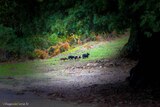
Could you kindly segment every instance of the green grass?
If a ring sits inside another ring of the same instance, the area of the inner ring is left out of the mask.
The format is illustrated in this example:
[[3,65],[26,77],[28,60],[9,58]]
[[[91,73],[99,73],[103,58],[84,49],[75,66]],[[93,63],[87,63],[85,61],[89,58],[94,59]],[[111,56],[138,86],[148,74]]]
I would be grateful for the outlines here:
[[80,60],[82,61],[91,60],[89,61],[105,58],[111,58],[117,55],[120,51],[124,45],[128,40],[128,36],[123,37],[119,38],[118,38],[109,42],[99,42],[101,43],[96,42],[92,42],[86,43],[89,45],[94,47],[90,49],[83,51],[85,50],[80,50],[84,47],[82,46],[80,46],[73,49],[68,52],[68,51],[63,54],[66,55],[82,55],[84,53],[90,53],[90,57],[84,60]]
[[36,64],[35,66],[33,62],[29,63],[30,62],[22,62],[20,63],[15,63],[1,64],[0,67],[0,76],[20,76],[25,75],[26,76],[32,74],[34,74],[36,69]]
[[[81,62],[86,61],[91,61],[104,58],[111,58],[118,54],[119,50],[123,47],[126,42],[127,42],[128,38],[127,36],[119,38],[118,38],[109,42],[90,42],[86,44],[91,45],[94,47],[90,49],[84,49],[84,46],[78,46],[57,56],[53,58],[49,59],[41,60],[29,61],[17,63],[14,63],[0,64],[0,76],[33,76],[39,73],[48,69],[48,67],[52,67],[60,64],[61,62],[59,59],[62,57],[66,57],[69,55],[81,55],[84,53],[90,53],[90,54],[89,58],[80,60]],[[68,61],[64,62],[67,63],[67,62]]]

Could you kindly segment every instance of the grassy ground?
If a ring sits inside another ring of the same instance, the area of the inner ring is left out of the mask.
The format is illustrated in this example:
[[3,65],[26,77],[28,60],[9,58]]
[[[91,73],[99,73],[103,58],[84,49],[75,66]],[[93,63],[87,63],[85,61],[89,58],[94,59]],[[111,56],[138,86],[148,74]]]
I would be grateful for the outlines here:
[[[127,42],[128,38],[129,37],[125,36],[123,37],[117,38],[113,40],[109,41],[95,42],[89,42],[81,46],[76,46],[75,48],[71,49],[70,50],[58,55],[58,56],[49,59],[41,60],[29,61],[17,63],[8,63],[0,64],[0,76],[29,76],[34,75],[41,72],[42,71],[47,71],[48,66],[56,66],[60,64],[62,62],[58,59],[65,57],[66,57],[69,55],[81,55],[84,53],[90,53],[90,55],[88,59],[80,59],[79,62],[87,61],[91,61],[100,59],[105,58],[110,58],[116,56],[120,50],[124,45]],[[65,62],[66,63],[70,62],[73,63],[71,61]],[[90,48],[87,48],[88,47]]]

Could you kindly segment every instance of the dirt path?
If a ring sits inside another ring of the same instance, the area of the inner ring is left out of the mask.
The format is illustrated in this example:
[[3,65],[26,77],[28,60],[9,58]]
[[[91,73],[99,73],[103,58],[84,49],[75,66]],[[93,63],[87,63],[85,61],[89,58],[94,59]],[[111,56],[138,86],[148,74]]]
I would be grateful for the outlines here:
[[36,77],[9,78],[0,78],[0,86],[2,87],[0,93],[1,97],[0,98],[1,104],[5,107],[4,102],[10,101],[13,102],[17,101],[21,102],[26,102],[30,103],[30,106],[37,107],[35,106],[44,107],[46,104],[46,107],[53,107],[52,104],[55,107],[76,107],[74,106],[83,107],[92,107],[90,106],[96,107],[117,106],[121,106],[125,107],[130,106],[139,106],[139,105],[147,107],[147,105],[156,107],[159,103],[159,100],[153,100],[149,94],[145,94],[149,91],[138,92],[134,92],[134,90],[128,86],[127,82],[125,82],[125,78],[129,75],[128,71],[136,64],[136,61],[126,60],[127,59],[113,60],[105,59],[101,60],[89,62],[70,61],[67,62],[63,61],[57,66],[50,66],[46,72],[40,73],[40,75]]

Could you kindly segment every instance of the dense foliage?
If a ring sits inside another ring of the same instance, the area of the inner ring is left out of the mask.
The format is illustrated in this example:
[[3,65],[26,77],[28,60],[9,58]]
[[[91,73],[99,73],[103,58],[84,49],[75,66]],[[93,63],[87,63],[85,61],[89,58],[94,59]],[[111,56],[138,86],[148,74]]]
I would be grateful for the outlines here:
[[156,0],[152,0],[148,1],[144,0],[139,1],[135,0],[136,1],[118,0],[1,0],[0,3],[0,54],[8,55],[4,57],[19,57],[17,58],[28,56],[33,56],[33,49],[46,49],[50,46],[54,45],[64,40],[72,33],[73,33],[79,36],[83,39],[90,37],[91,39],[94,35],[93,34],[99,33],[110,32],[116,29],[118,31],[123,31],[129,28],[131,33],[131,38],[129,44],[125,48],[129,50],[128,52],[132,53],[136,53],[138,47],[135,42],[137,41],[135,37],[136,37],[138,29],[141,29],[142,34],[146,35],[147,37],[151,36],[153,32],[160,32],[160,23],[159,19],[160,3]]

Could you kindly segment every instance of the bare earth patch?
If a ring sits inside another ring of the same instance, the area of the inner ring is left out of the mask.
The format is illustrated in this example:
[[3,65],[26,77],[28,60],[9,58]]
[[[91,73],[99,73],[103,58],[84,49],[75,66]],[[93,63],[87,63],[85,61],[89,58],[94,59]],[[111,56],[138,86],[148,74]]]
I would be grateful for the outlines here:
[[[1,95],[0,99],[3,106],[3,102],[10,101],[25,101],[29,102],[30,106],[37,107],[35,106],[44,107],[42,106],[50,107],[52,104],[55,107],[76,107],[74,106],[83,107],[91,107],[89,106],[98,107],[106,107],[110,106],[127,107],[132,107],[137,106],[144,107],[142,106],[149,107],[156,107],[160,106],[160,100],[153,96],[153,90],[135,90],[129,87],[128,83],[125,80],[128,75],[129,77],[129,71],[137,62],[132,60],[124,59],[105,59],[101,60],[86,62],[75,61],[73,60],[60,62],[60,64],[56,66],[53,65],[48,68],[43,68],[47,71],[39,74],[41,76],[33,77],[28,77],[16,78],[8,77],[0,79],[0,84],[1,90],[0,95]],[[42,104],[40,103],[45,102]]]

